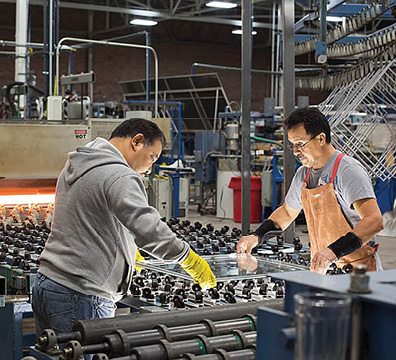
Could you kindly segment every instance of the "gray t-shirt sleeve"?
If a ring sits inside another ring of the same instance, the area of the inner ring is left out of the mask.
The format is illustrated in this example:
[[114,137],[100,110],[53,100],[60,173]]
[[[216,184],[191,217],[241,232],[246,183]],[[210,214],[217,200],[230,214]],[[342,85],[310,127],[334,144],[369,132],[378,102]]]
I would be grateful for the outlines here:
[[349,157],[345,157],[341,160],[335,181],[335,189],[340,192],[340,194],[348,207],[350,208],[355,201],[370,198],[375,198],[374,190],[370,179],[364,167],[355,159]]
[[301,166],[297,171],[294,176],[292,180],[292,182],[288,191],[286,195],[285,200],[286,205],[293,209],[302,209],[301,196],[301,192],[303,183],[308,169]]

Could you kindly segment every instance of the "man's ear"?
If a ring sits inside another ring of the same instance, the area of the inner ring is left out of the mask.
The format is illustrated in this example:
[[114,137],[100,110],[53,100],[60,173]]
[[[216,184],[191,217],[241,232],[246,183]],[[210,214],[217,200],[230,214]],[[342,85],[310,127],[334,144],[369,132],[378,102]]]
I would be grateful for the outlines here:
[[320,135],[319,133],[320,139],[320,143],[321,145],[325,145],[326,143],[326,135],[325,133],[321,133]]
[[138,132],[131,140],[131,142],[132,148],[136,150],[137,147],[145,145],[144,144],[144,138],[143,134],[139,133]]

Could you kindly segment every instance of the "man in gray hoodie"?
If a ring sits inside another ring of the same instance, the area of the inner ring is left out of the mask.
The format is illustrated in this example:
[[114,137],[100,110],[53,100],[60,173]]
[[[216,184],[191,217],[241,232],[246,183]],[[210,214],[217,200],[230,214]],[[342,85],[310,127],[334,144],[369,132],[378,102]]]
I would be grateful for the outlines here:
[[71,331],[75,321],[80,320],[110,317],[114,316],[116,302],[126,295],[130,286],[134,266],[137,247],[157,258],[178,262],[204,289],[216,286],[216,280],[206,261],[191,251],[187,243],[177,239],[175,235],[161,219],[157,210],[148,204],[145,188],[141,178],[150,173],[152,165],[160,156],[165,140],[164,135],[155,123],[142,119],[131,119],[125,121],[114,130],[109,141],[102,138],[98,138],[68,154],[68,160],[58,179],[54,213],[51,231],[44,250],[40,258],[40,265],[33,291],[33,307],[36,323],[36,331],[38,335],[46,328],[51,328],[57,333]]

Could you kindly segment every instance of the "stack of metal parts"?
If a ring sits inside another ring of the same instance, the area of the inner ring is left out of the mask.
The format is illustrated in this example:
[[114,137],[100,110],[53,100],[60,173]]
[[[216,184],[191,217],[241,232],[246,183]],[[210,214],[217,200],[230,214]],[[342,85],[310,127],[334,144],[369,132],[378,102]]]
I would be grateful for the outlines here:
[[[327,36],[327,41],[329,45],[357,31],[376,19],[390,9],[395,4],[390,4],[381,0],[375,2],[363,9],[358,13],[347,18],[345,23],[345,27],[341,24],[328,31]],[[295,55],[299,55],[315,51],[315,49],[317,38],[314,37],[295,44]]]
[[52,214],[53,205],[52,204],[43,206],[35,205],[26,206],[18,205],[12,208],[4,206],[0,206],[0,276],[5,277],[7,295],[1,298],[0,306],[5,306],[6,303],[18,301],[29,301],[34,280],[39,264],[39,256],[43,250],[46,241],[48,237]]
[[368,57],[373,58],[378,55],[388,47],[392,46],[391,50],[392,52],[391,54],[394,58],[394,47],[396,39],[396,24],[391,25],[377,32],[368,36],[363,39],[354,42],[335,44],[328,46],[328,58],[337,58],[347,56],[355,56]]
[[[366,168],[370,177],[385,180],[396,177],[396,168],[395,159],[396,145],[395,130],[390,121],[396,110],[396,96],[395,92],[396,76],[395,66],[396,60],[393,60],[362,78],[345,85],[337,86],[325,101],[319,105],[319,109],[326,115],[330,115],[329,122],[332,132],[332,139],[334,146],[342,152],[358,159]],[[380,127],[386,127],[386,134],[389,138],[383,137],[381,140],[383,146],[376,152],[370,139]],[[363,115],[356,124],[351,124],[351,117],[354,112],[359,112]]]
[[328,58],[335,58],[349,56],[356,56],[368,59],[359,63],[359,65],[353,66],[346,70],[322,76],[314,77],[301,77],[296,79],[296,87],[300,89],[312,89],[317,91],[338,89],[336,87],[347,85],[354,81],[363,79],[382,67],[387,65],[391,61],[395,59],[396,51],[396,27],[394,24],[367,37],[363,40],[345,44],[338,44],[328,47]]
[[256,331],[256,315],[258,306],[265,306],[281,310],[284,301],[273,300],[262,302],[253,302],[216,308],[193,309],[174,312],[139,314],[131,314],[114,318],[82,321],[76,322],[72,332],[57,335],[51,330],[45,330],[39,338],[35,349],[31,349],[31,354],[41,359],[52,358],[59,355],[61,359],[82,359],[83,354],[97,354],[92,358],[103,360],[108,359],[129,360],[193,359],[207,360],[222,359],[246,360],[255,359]]

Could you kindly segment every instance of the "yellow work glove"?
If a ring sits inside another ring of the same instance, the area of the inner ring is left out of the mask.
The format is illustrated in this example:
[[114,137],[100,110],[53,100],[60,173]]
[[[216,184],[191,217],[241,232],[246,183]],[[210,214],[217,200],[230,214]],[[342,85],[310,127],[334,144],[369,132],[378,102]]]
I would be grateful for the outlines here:
[[[138,249],[136,247],[136,251],[135,262],[140,261],[145,261],[145,259],[140,253]],[[141,268],[140,266],[135,265],[135,267],[136,271],[140,272]]]
[[216,280],[207,262],[195,253],[194,251],[190,250],[189,254],[185,260],[180,264],[186,272],[193,277],[193,280],[201,286],[202,290],[205,290],[214,287],[216,284]]

